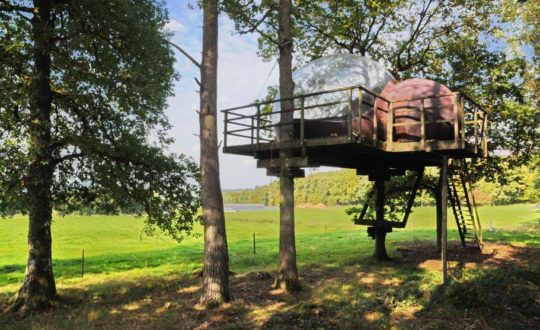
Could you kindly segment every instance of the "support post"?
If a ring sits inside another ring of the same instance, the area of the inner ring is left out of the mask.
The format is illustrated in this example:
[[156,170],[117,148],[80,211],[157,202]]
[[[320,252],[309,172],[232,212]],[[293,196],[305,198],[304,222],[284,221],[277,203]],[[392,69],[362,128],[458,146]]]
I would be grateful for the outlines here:
[[437,233],[436,244],[437,252],[441,254],[442,248],[442,210],[441,189],[441,185],[442,181],[440,177],[438,182],[437,185],[435,193],[436,209],[436,235]]
[[445,286],[448,282],[447,257],[447,205],[448,183],[448,156],[442,156],[441,175],[441,192],[440,190],[441,198],[441,225],[442,239],[441,241],[442,245],[441,249],[442,271],[442,281]]
[[385,241],[387,229],[384,225],[384,213],[385,191],[385,182],[384,178],[379,178],[375,181],[376,189],[376,219],[377,225],[375,228],[375,250],[374,257],[378,260],[384,261],[389,259],[385,246]]

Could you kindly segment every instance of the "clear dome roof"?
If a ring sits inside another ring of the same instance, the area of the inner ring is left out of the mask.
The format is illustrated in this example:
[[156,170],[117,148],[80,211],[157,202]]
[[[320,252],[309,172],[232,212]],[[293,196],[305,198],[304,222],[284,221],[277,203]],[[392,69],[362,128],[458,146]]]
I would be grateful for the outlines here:
[[[317,59],[299,68],[293,72],[293,79],[295,83],[294,95],[299,95],[341,88],[349,86],[360,85],[378,94],[382,91],[387,82],[395,78],[381,63],[363,56],[352,54],[336,54]],[[305,111],[305,119],[315,119],[346,116],[349,91],[339,92],[312,96],[305,99],[305,106],[311,106],[329,103],[344,102],[336,105],[310,108]],[[364,101],[373,102],[373,98],[363,93]],[[300,112],[295,110],[294,117],[300,119]],[[357,104],[358,93],[355,92],[353,101]],[[279,102],[274,105],[274,111],[279,111]],[[275,123],[280,118],[272,118]],[[299,99],[295,105],[299,107]],[[278,94],[275,99],[280,99]]]

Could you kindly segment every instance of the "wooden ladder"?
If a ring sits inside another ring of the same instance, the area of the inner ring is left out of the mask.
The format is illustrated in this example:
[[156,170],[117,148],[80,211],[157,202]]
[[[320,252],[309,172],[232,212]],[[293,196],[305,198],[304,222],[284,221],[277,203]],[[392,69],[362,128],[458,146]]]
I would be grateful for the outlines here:
[[448,197],[452,207],[454,216],[457,224],[458,230],[463,247],[468,247],[477,248],[481,250],[483,246],[482,237],[482,231],[480,221],[478,214],[471,183],[468,172],[467,165],[465,160],[453,160],[449,166],[448,181]]

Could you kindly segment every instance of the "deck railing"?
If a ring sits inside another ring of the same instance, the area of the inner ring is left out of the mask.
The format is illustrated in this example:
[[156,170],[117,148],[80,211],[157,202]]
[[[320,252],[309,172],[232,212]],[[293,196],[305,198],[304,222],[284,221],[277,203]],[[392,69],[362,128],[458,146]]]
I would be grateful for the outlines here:
[[[288,99],[279,99],[255,103],[244,106],[221,110],[224,114],[224,152],[233,151],[232,146],[251,146],[254,151],[269,145],[276,149],[280,148],[279,133],[286,126],[291,127],[295,134],[292,141],[287,141],[287,147],[298,147],[360,142],[385,151],[421,151],[457,149],[469,149],[476,154],[487,153],[487,112],[478,104],[464,94],[454,93],[403,100],[391,101],[360,85],[356,85],[325,91],[298,95]],[[452,127],[453,135],[452,139],[440,140],[428,140],[427,128],[431,125],[444,123]],[[342,130],[323,137],[314,135],[306,127],[316,122],[329,124],[333,122],[345,126]],[[420,133],[416,141],[403,141],[396,138],[396,129],[405,126],[414,126],[420,125]],[[396,116],[403,108],[395,106],[404,102],[415,102],[416,106],[407,106],[406,109],[417,113],[418,120],[396,122]],[[450,119],[428,119],[426,114],[446,107],[451,107],[452,115]],[[426,102],[442,98],[452,98],[451,105],[425,107]],[[379,111],[384,111],[386,118],[386,134],[381,133]],[[293,113],[293,122],[283,122],[278,119],[287,111]],[[281,101],[293,101],[293,108],[285,111],[280,109]],[[323,118],[313,116],[315,111],[325,111],[330,114]],[[365,127],[370,127],[367,133]]]

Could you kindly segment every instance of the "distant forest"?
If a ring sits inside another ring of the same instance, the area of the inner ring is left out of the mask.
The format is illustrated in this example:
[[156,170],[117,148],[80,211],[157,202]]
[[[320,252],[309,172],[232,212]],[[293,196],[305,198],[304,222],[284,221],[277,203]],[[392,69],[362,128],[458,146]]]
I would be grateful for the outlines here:
[[[296,205],[305,204],[324,204],[328,206],[339,205],[355,205],[371,187],[373,183],[368,181],[367,176],[357,176],[355,170],[339,170],[331,172],[320,172],[309,175],[304,178],[295,180],[295,199]],[[540,203],[540,167],[531,165],[521,167],[511,170],[504,185],[498,182],[489,182],[482,180],[474,184],[474,193],[477,204],[484,205],[497,205],[519,203]],[[277,180],[272,183],[252,189],[232,190],[223,192],[225,203],[250,203],[270,205],[279,205],[279,184]],[[427,192],[422,192],[417,196],[416,203],[420,205],[434,205],[435,201]]]

